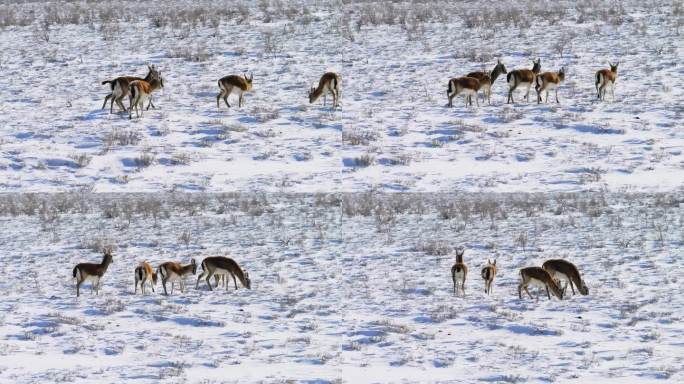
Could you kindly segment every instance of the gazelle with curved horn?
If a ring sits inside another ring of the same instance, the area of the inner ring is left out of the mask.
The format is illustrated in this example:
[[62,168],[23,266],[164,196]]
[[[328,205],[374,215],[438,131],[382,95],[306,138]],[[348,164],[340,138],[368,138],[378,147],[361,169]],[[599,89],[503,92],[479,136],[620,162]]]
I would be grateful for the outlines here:
[[328,92],[332,95],[333,101],[333,108],[336,108],[339,104],[339,100],[341,92],[341,77],[337,73],[331,72],[326,72],[320,77],[318,87],[312,86],[308,94],[310,104],[314,103],[321,95],[324,97],[324,106],[327,102],[326,100]]
[[448,99],[448,106],[450,107],[454,106],[452,102],[453,98],[460,94],[464,94],[466,107],[468,106],[468,101],[472,107],[472,96],[475,95],[477,106],[479,107],[478,93],[480,88],[480,83],[478,79],[470,77],[451,78],[448,83],[447,95]]
[[239,94],[238,106],[242,107],[244,103],[243,94],[252,91],[253,78],[253,74],[250,73],[250,77],[247,77],[246,72],[242,77],[238,75],[232,75],[226,76],[218,80],[218,84],[220,91],[217,97],[217,108],[220,108],[220,100],[223,99],[227,107],[231,107],[227,99],[235,91]]
[[453,287],[454,295],[457,295],[459,284],[462,293],[465,297],[465,285],[467,274],[468,269],[463,260],[464,248],[460,248],[456,250],[456,260],[455,264],[451,267],[451,275],[453,283]]
[[196,260],[192,259],[190,264],[184,266],[177,262],[166,262],[160,265],[157,270],[158,275],[162,278],[162,283],[164,290],[164,294],[168,296],[166,285],[167,282],[171,282],[171,295],[173,291],[174,282],[178,281],[180,286],[181,292],[183,292],[185,287],[185,277],[191,275],[195,275],[197,270]]
[[[151,94],[158,89],[164,87],[163,79],[161,75],[161,71],[154,71],[150,80],[136,80],[130,83],[130,94],[129,119],[132,119],[132,112],[135,107],[137,117],[141,117],[143,115],[144,103],[148,99],[150,102],[147,108],[151,105]],[[139,108],[141,112],[137,112]]]
[[501,74],[508,74],[504,64],[499,60],[497,60],[497,63],[491,72],[480,71],[472,72],[466,75],[466,77],[470,77],[478,79],[480,83],[480,88],[483,92],[483,103],[486,96],[488,104],[491,104],[491,88],[497,79]]
[[563,297],[563,292],[559,286],[557,281],[544,269],[540,267],[528,267],[520,270],[521,278],[521,282],[518,287],[519,298],[522,299],[522,291],[525,290],[531,299],[533,298],[528,289],[528,286],[533,285],[546,289],[547,294],[549,301],[551,298],[549,291],[555,296],[561,300]]
[[596,72],[596,80],[595,84],[597,92],[597,96],[599,100],[605,100],[606,88],[610,86],[611,90],[611,96],[614,102],[614,95],[615,83],[617,78],[617,74],[619,62],[615,64],[609,63],[611,69],[602,69]]
[[540,74],[536,76],[535,81],[535,89],[537,93],[537,97],[538,105],[541,101],[541,93],[546,91],[545,103],[548,103],[548,95],[550,90],[555,90],[556,103],[559,103],[558,94],[558,90],[561,84],[565,79],[565,75],[564,68],[561,68],[559,72],[545,72]]
[[73,270],[73,276],[76,280],[76,289],[77,297],[80,296],[80,287],[83,282],[90,281],[92,284],[91,288],[98,296],[101,279],[107,270],[109,265],[113,262],[112,253],[111,255],[112,250],[109,246],[103,249],[103,259],[99,264],[95,263],[80,263],[75,266]]
[[589,295],[589,290],[582,278],[576,266],[571,262],[561,259],[550,259],[543,263],[542,268],[548,272],[551,277],[555,280],[563,281],[564,280],[570,285],[573,295],[575,294],[574,286],[576,286],[582,295]]
[[[105,98],[102,108],[103,110],[106,106],[107,101],[111,99],[110,106],[110,113],[113,113],[113,106],[115,102],[122,111],[126,111],[126,108],[122,102],[123,98],[129,95],[130,91],[130,83],[137,80],[143,80],[148,82],[152,81],[152,77],[157,70],[155,66],[147,64],[148,74],[143,78],[132,76],[124,76],[116,78],[112,80],[106,80],[102,82],[103,85],[110,84],[110,93]],[[151,106],[156,109],[150,98],[147,110]]]
[[533,61],[533,67],[531,70],[527,69],[518,69],[512,71],[507,74],[507,81],[509,85],[508,99],[506,103],[510,103],[514,102],[513,97],[513,93],[518,87],[523,86],[527,87],[525,99],[529,102],[529,95],[530,89],[535,80],[535,76],[541,71],[540,57]]
[[[201,263],[201,267],[203,271],[198,277],[196,287],[198,289],[201,278],[205,278],[209,290],[213,290],[210,279],[211,280],[212,275],[216,281],[216,288],[218,286],[220,276],[227,280],[227,276],[232,276],[235,288],[237,291],[237,286],[236,277],[240,280],[242,285],[247,289],[251,289],[251,281],[247,272],[242,269],[233,259],[221,256],[206,257]],[[226,292],[228,289],[228,283],[226,280]]]

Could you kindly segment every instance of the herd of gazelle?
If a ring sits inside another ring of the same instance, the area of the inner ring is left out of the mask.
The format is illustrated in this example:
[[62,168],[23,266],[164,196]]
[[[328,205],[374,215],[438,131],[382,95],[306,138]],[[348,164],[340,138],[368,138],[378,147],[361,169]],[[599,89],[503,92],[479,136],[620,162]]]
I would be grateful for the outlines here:
[[[543,263],[542,267],[527,267],[520,270],[521,282],[518,287],[518,293],[521,300],[523,290],[532,298],[527,286],[533,285],[546,289],[549,300],[551,293],[558,298],[562,299],[569,284],[574,296],[576,287],[582,295],[588,295],[588,289],[575,265],[563,259],[551,259]],[[140,285],[141,293],[145,294],[145,285],[149,284],[153,291],[160,277],[165,295],[169,294],[167,290],[167,283],[171,284],[171,294],[173,294],[174,283],[178,283],[182,293],[185,288],[185,279],[191,275],[197,275],[197,265],[194,259],[187,265],[172,261],[161,263],[155,271],[147,261],[141,262],[134,270],[134,293]],[[204,277],[209,290],[217,289],[222,279],[227,291],[229,287],[229,276],[233,279],[235,290],[238,289],[237,280],[245,287],[251,290],[251,281],[247,272],[242,269],[235,260],[222,256],[211,256],[204,259],[200,265],[202,270],[197,279],[196,290]],[[87,281],[92,282],[91,289],[98,295],[101,279],[113,261],[111,248],[104,248],[101,263],[80,263],[73,268],[73,276],[76,280],[76,294],[80,297],[80,286]],[[451,268],[454,296],[460,290],[464,296],[468,268],[463,259],[464,249],[456,249],[456,261]],[[485,285],[485,293],[490,295],[497,272],[496,260],[489,260],[480,272]],[[212,287],[212,276],[216,285]],[[561,287],[564,280],[565,286]]]
[[[185,277],[197,274],[197,264],[193,258],[188,266],[174,261],[161,263],[155,271],[149,263],[144,261],[134,268],[134,293],[136,293],[139,285],[143,295],[145,291],[145,285],[149,284],[153,291],[160,277],[165,294],[168,295],[167,283],[171,284],[171,294],[173,293],[174,283],[178,283],[182,293],[185,288]],[[214,276],[216,287],[218,287],[222,277],[228,291],[227,276],[232,276],[236,291],[238,279],[245,288],[251,289],[251,283],[248,273],[241,268],[233,259],[221,256],[206,257],[201,264],[202,271],[197,280],[196,288],[199,288],[200,281],[204,276],[209,289],[213,290],[210,279]],[[98,295],[101,279],[113,261],[111,248],[104,248],[103,253],[103,260],[99,263],[78,263],[73,270],[73,276],[76,280],[76,289],[77,297],[80,296],[80,286],[87,281],[92,283],[91,288]]]
[[[479,107],[478,96],[481,90],[484,98],[491,105],[491,88],[500,75],[505,74],[509,86],[507,103],[514,103],[513,93],[518,87],[525,90],[525,100],[529,101],[530,90],[533,84],[537,93],[537,103],[541,102],[541,96],[544,91],[547,103],[549,91],[555,91],[556,102],[559,103],[558,90],[565,77],[564,67],[557,72],[541,72],[541,61],[538,57],[533,63],[532,69],[517,69],[507,73],[505,65],[499,60],[491,72],[482,71],[472,72],[463,77],[453,78],[448,81],[447,94],[449,107],[453,106],[452,99],[460,94],[464,95],[466,105],[472,105],[472,96],[476,96],[476,102]],[[130,76],[124,76],[101,82],[110,85],[111,91],[105,98],[102,108],[110,101],[110,113],[112,113],[115,102],[122,111],[128,110],[121,101],[129,95],[129,119],[132,118],[132,112],[135,107],[137,117],[142,116],[144,109],[155,108],[151,100],[152,92],[164,87],[161,71],[153,65],[148,65],[148,73],[145,78]],[[238,95],[238,107],[242,107],[244,103],[243,94],[253,90],[253,73],[249,77],[245,74],[226,76],[218,80],[219,93],[216,98],[218,109],[222,98],[229,109],[228,97],[234,93]],[[323,95],[325,106],[327,95],[331,94],[333,108],[338,107],[341,91],[341,76],[333,72],[326,72],[321,77],[317,86],[312,86],[309,92],[309,102],[313,103]],[[596,72],[595,83],[598,99],[603,100],[609,87],[614,100],[614,91],[617,74],[618,64],[609,63],[610,69],[602,69]],[[149,101],[147,107],[143,108],[145,101]]]
[[[530,298],[533,298],[528,289],[529,286],[536,286],[546,290],[547,296],[551,300],[551,293],[558,298],[562,300],[568,285],[570,286],[574,296],[576,286],[581,295],[588,295],[589,291],[581,276],[580,272],[575,265],[570,262],[563,259],[551,259],[544,262],[541,267],[527,267],[520,270],[521,281],[518,287],[518,295],[521,300],[523,290],[528,294]],[[465,295],[465,285],[468,268],[463,259],[464,250],[459,248],[456,252],[456,260],[451,269],[451,275],[453,283],[453,290],[455,296],[459,290]],[[481,269],[481,275],[485,285],[484,292],[489,295],[492,291],[492,285],[497,273],[497,269],[496,260],[492,261],[488,260],[486,265]],[[561,286],[563,281],[565,281],[565,285]]]
[[[506,79],[509,85],[507,103],[514,103],[513,92],[519,88],[525,91],[524,100],[529,101],[530,88],[534,85],[537,96],[537,103],[541,103],[543,93],[545,92],[545,102],[548,102],[548,95],[550,91],[554,91],[557,104],[559,103],[558,90],[561,84],[565,79],[565,71],[563,67],[557,72],[541,72],[541,59],[537,58],[533,63],[532,69],[516,69],[508,73],[504,64],[499,59],[492,72],[472,72],[463,77],[453,78],[448,81],[447,89],[448,107],[453,106],[452,99],[460,94],[464,96],[466,107],[469,103],[472,107],[472,96],[476,96],[476,102],[479,107],[478,95],[481,90],[484,98],[491,104],[491,88],[498,77],[502,74],[507,74]],[[615,64],[609,63],[611,69],[602,69],[596,72],[595,79],[595,84],[598,100],[604,100],[607,89],[611,88],[611,95],[614,100],[614,91],[619,61]]]

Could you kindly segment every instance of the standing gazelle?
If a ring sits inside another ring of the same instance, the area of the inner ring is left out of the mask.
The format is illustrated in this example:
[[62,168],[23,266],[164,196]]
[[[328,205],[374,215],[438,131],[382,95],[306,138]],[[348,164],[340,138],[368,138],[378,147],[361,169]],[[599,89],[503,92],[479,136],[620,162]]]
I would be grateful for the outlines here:
[[547,271],[554,280],[566,280],[566,289],[568,282],[572,290],[574,296],[575,293],[574,286],[576,286],[582,295],[588,295],[589,291],[588,288],[582,279],[580,273],[575,265],[568,261],[561,259],[551,259],[543,263],[542,268]]
[[596,80],[595,84],[597,92],[597,96],[599,100],[605,100],[605,96],[606,88],[610,85],[612,98],[614,101],[614,92],[615,84],[617,77],[617,73],[619,62],[615,64],[609,63],[611,69],[602,69],[596,72]]
[[157,273],[153,271],[151,266],[147,261],[143,261],[140,265],[136,267],[134,272],[135,278],[135,284],[134,293],[137,293],[138,284],[141,288],[141,292],[144,296],[145,283],[149,282],[151,286],[153,292],[155,292],[154,288],[157,283]]
[[312,86],[309,92],[309,98],[310,104],[314,103],[321,95],[324,97],[324,107],[326,104],[326,98],[328,93],[332,94],[333,102],[333,108],[336,108],[339,104],[341,84],[341,76],[334,72],[326,72],[321,77],[317,87]]
[[547,271],[539,267],[528,267],[520,270],[521,278],[521,282],[518,287],[519,297],[521,300],[523,288],[530,298],[533,298],[528,289],[528,285],[534,285],[546,289],[547,294],[549,301],[551,298],[549,291],[555,296],[561,300],[563,297],[563,293],[558,284]]
[[253,76],[250,72],[250,78],[245,74],[241,77],[238,75],[232,75],[226,76],[218,80],[218,84],[220,91],[217,97],[217,108],[220,108],[220,99],[222,98],[229,109],[231,107],[228,102],[228,98],[235,90],[239,95],[238,106],[242,107],[244,103],[243,94],[252,91]]
[[168,295],[166,287],[166,283],[170,281],[171,283],[171,293],[173,293],[174,282],[179,281],[181,292],[183,292],[185,285],[185,277],[191,274],[196,276],[197,266],[195,261],[193,258],[190,264],[184,266],[177,262],[165,262],[159,266],[157,272],[162,279],[162,283],[164,290],[164,294]]
[[537,60],[533,60],[533,67],[531,70],[527,69],[519,69],[511,71],[507,75],[507,81],[509,84],[508,98],[507,103],[513,103],[513,92],[520,86],[525,86],[527,87],[525,99],[529,102],[529,95],[530,89],[535,80],[535,76],[541,71],[541,62],[539,57]]
[[[161,71],[155,71],[152,75],[150,81],[142,80],[136,80],[130,83],[130,94],[129,119],[132,119],[132,112],[134,107],[136,111],[136,117],[143,116],[144,102],[148,100],[150,101],[147,108],[148,110],[151,103],[151,94],[158,89],[164,87],[163,79],[161,75]],[[139,107],[140,112],[137,111]]]
[[[158,72],[155,65],[148,65],[148,74],[143,78],[132,76],[124,76],[116,78],[112,80],[106,80],[101,83],[104,84],[110,84],[110,93],[105,98],[102,109],[104,109],[108,100],[111,99],[110,108],[110,113],[113,113],[113,106],[115,102],[122,111],[126,111],[126,107],[123,105],[122,101],[124,97],[130,95],[130,83],[137,80],[142,80],[150,82],[152,79]],[[147,109],[151,106],[156,109],[152,103],[150,98]]]
[[501,74],[508,74],[504,64],[499,60],[497,60],[497,64],[491,72],[480,71],[472,72],[466,75],[466,77],[470,77],[478,79],[480,83],[480,88],[483,92],[483,103],[486,96],[488,104],[491,104],[491,88],[494,83]]
[[496,258],[493,263],[488,259],[488,262],[486,266],[481,269],[481,275],[485,283],[485,293],[490,294],[492,290],[492,285],[497,272]]
[[478,108],[479,106],[478,92],[480,88],[480,83],[478,79],[470,77],[451,78],[448,83],[447,95],[448,99],[448,106],[453,107],[452,99],[459,94],[463,94],[465,97],[465,102],[467,108],[469,101],[472,107],[472,97],[474,94]]
[[[210,280],[213,275],[216,281],[217,288],[219,284],[219,277],[228,278],[225,276],[232,276],[235,288],[237,290],[236,276],[240,280],[242,285],[247,289],[251,289],[251,281],[247,272],[242,269],[233,259],[221,256],[217,256],[213,257],[208,257],[203,260],[201,264],[201,267],[203,271],[198,277],[196,287],[198,289],[200,281],[205,276],[209,290],[213,290]],[[228,282],[225,282],[226,292],[228,289]]]
[[561,84],[565,79],[565,75],[564,68],[561,68],[559,72],[545,72],[540,74],[536,76],[535,83],[535,89],[537,93],[537,97],[538,105],[541,101],[541,93],[546,91],[546,96],[545,103],[548,103],[548,98],[549,90],[555,90],[556,103],[559,103],[558,94],[558,90]]
[[100,264],[92,263],[80,263],[75,266],[73,270],[73,277],[76,278],[76,287],[77,297],[80,296],[80,287],[83,282],[89,281],[92,283],[91,290],[94,290],[97,296],[99,293],[100,281],[103,276],[112,262],[113,260],[111,252],[111,248],[107,247],[103,250],[103,258]]
[[454,295],[456,295],[458,290],[459,282],[460,284],[461,291],[465,297],[465,285],[467,274],[468,269],[463,260],[464,248],[460,248],[456,250],[456,260],[455,264],[451,267],[451,275],[453,283]]

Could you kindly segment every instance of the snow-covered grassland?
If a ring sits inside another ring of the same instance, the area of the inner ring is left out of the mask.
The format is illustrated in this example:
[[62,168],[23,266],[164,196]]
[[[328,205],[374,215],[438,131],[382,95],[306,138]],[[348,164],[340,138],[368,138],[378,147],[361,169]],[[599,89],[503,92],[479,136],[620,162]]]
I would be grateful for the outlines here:
[[[15,195],[0,196],[2,260],[0,278],[0,382],[131,382],[264,383],[304,382],[327,383],[397,382],[602,383],[681,382],[684,378],[682,344],[681,246],[684,241],[684,193],[652,194],[598,192],[555,194],[329,194],[311,195],[233,194]],[[224,254],[234,256],[251,275],[252,290],[195,289],[193,276],[186,292],[166,297],[158,293],[133,295],[133,269],[138,262],[183,261]],[[517,299],[518,268],[565,256],[577,263],[591,292],[588,296],[569,296],[564,301]],[[97,297],[86,290],[76,299],[70,269],[80,261],[100,261],[99,248],[114,245],[114,259]],[[455,245],[466,247],[465,261],[471,267],[465,297],[453,296],[449,273]],[[492,295],[485,296],[479,271],[488,257],[498,259],[499,271]]]
[[[680,279],[684,233],[684,129],[683,51],[684,7],[681,1],[513,1],[479,2],[423,1],[115,1],[22,2],[0,0],[0,193],[0,382],[182,383],[342,383],[386,382],[597,383],[684,382],[684,305]],[[567,69],[558,104],[526,103],[518,90],[515,104],[507,105],[505,76],[493,85],[492,105],[465,108],[461,96],[447,109],[447,79],[494,66],[499,58],[509,70],[528,67],[539,56],[543,71]],[[189,279],[186,293],[133,295],[133,270],[140,261],[197,260],[213,255],[230,255],[250,273],[252,289],[211,291]],[[583,273],[591,294],[537,301],[517,298],[518,269],[558,257],[569,258]],[[147,63],[162,69],[165,88],[152,96],[157,107],[138,119],[100,109],[109,88],[100,82],[123,75],[145,76]],[[71,270],[77,262],[100,262],[102,247],[114,246],[114,260],[96,297],[87,285],[77,300]],[[255,85],[242,108],[216,108],[217,78],[252,71]],[[308,103],[307,89],[330,69],[342,75],[341,108]],[[615,99],[596,102],[593,74],[610,62],[620,61]],[[455,247],[463,246],[469,270],[466,297],[454,297],[449,273]],[[499,271],[492,296],[485,296],[480,271],[487,258],[498,259]]]
[[[669,190],[684,177],[682,118],[684,71],[681,64],[684,9],[681,1],[545,1],[450,2],[262,1],[256,2],[211,1],[155,2],[36,2],[4,5],[0,11],[0,131],[0,189],[5,190],[61,191],[86,186],[99,192],[179,190],[228,191],[252,190],[302,192],[354,191],[369,187],[400,191],[489,190],[496,191],[567,190],[634,185],[644,189]],[[567,78],[560,91],[561,105],[520,102],[505,106],[507,84],[503,76],[495,83],[492,105],[465,108],[460,97],[452,109],[446,108],[446,80],[475,70],[490,69],[499,58],[509,70],[529,67],[533,58],[540,57],[543,71],[566,67]],[[100,82],[121,75],[144,75],[146,61],[161,67],[166,87],[153,97],[159,109],[131,122],[126,116],[99,109],[109,89]],[[246,71],[254,72],[254,90],[242,108],[216,110],[217,78]],[[336,70],[342,77],[342,105],[338,110],[308,103],[307,90],[325,70]],[[596,102],[593,74],[611,62],[620,62],[615,101]]]

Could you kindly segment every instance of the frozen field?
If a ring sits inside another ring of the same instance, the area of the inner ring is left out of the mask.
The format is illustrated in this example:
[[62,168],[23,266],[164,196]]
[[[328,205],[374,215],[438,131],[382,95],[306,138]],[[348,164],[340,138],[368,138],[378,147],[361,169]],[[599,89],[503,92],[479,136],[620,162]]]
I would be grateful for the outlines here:
[[[0,320],[0,382],[224,383],[263,382],[363,383],[367,382],[622,383],[684,381],[681,276],[684,195],[591,194],[557,195],[463,195],[375,194],[299,196],[270,195],[60,196],[3,196],[1,200],[3,257],[0,292],[3,298]],[[133,294],[133,267],[144,259],[156,264],[171,259],[182,261],[223,254],[232,255],[250,274],[253,290],[208,291],[203,284],[197,291],[191,278],[186,292],[165,297],[159,293]],[[583,273],[591,295],[538,301],[517,298],[518,270],[558,256],[573,260]],[[77,300],[70,271],[78,261],[100,261],[98,248],[111,243],[117,248],[98,297],[86,288]],[[453,258],[447,247],[465,246],[465,262],[471,267],[465,297],[453,297],[449,273]],[[492,296],[485,296],[479,270],[487,258],[497,258],[499,270]]]
[[[506,191],[545,191],[630,186],[643,190],[668,190],[679,185],[684,175],[682,115],[682,26],[684,15],[680,1],[623,2],[616,8],[603,1],[563,2],[497,2],[496,7],[436,2],[422,4],[333,2],[209,2],[168,3],[164,9],[135,2],[108,5],[74,2],[60,7],[35,4],[8,6],[2,24],[32,23],[25,26],[8,25],[2,29],[0,64],[0,190],[62,191],[86,186],[98,192],[179,190],[228,191],[254,190],[303,192],[356,191],[371,187],[391,191],[447,191],[455,189]],[[502,76],[493,87],[492,105],[466,109],[459,97],[452,109],[446,108],[446,80],[479,69],[491,70],[497,58],[510,70],[530,67],[534,57],[541,57],[542,71],[566,68],[567,78],[560,91],[561,105],[520,102],[505,106],[507,83]],[[123,74],[144,76],[146,61],[161,67],[166,87],[153,97],[159,109],[131,122],[126,116],[99,109],[109,88],[99,83]],[[216,109],[217,79],[225,75],[254,72],[254,88],[242,109]],[[342,106],[338,109],[308,104],[307,89],[325,70],[336,70],[342,77]],[[609,62],[620,62],[615,102],[595,102],[594,73]]]

